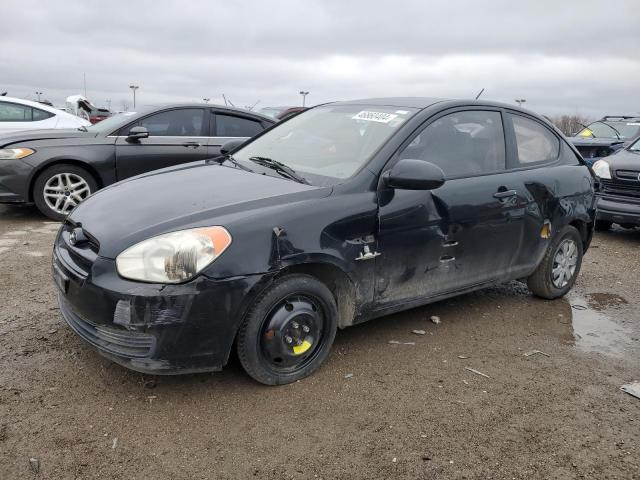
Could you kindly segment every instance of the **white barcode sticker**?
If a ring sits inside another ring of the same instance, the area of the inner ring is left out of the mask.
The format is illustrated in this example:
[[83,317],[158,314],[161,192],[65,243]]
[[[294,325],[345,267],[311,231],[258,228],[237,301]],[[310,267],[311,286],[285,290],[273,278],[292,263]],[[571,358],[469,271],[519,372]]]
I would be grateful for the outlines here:
[[351,118],[355,120],[360,120],[376,122],[383,123],[388,123],[397,117],[398,115],[389,113],[370,111],[362,111]]

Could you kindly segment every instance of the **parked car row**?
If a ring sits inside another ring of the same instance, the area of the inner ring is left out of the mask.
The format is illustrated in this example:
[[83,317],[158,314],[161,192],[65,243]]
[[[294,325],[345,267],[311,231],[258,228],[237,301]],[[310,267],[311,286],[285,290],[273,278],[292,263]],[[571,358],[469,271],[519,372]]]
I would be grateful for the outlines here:
[[[217,156],[223,143],[233,139],[248,139],[274,124],[274,119],[242,110],[199,104],[176,105],[141,109],[137,111],[118,114],[93,125],[76,117],[74,128],[25,131],[0,136],[0,202],[23,203],[34,202],[40,211],[52,219],[61,220],[80,202],[97,190],[129,177],[157,169]],[[60,118],[73,117],[60,111]]]
[[[28,201],[32,196],[49,215],[61,218],[69,210],[55,241],[52,267],[62,315],[77,334],[106,357],[133,370],[157,374],[221,370],[234,349],[248,375],[268,385],[291,383],[312,373],[328,357],[337,329],[509,280],[525,278],[533,294],[552,300],[571,290],[592,237],[595,215],[594,175],[577,151],[547,120],[520,108],[485,101],[458,101],[424,98],[386,98],[332,103],[311,108],[281,123],[258,115],[212,107],[185,105],[111,118],[81,131],[5,138],[0,154],[13,159],[0,161],[0,180],[5,198]],[[125,180],[95,193],[73,208],[87,193],[121,179]],[[176,163],[218,155],[222,149],[223,156],[182,165]]]

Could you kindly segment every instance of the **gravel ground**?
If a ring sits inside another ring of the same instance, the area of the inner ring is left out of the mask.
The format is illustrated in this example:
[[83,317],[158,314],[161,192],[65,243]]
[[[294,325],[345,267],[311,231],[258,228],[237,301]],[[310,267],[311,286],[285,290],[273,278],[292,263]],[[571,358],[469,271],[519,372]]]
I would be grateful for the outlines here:
[[[453,478],[457,479],[584,478],[640,479],[640,400],[619,390],[621,385],[640,378],[640,253],[640,231],[617,230],[596,235],[575,289],[568,298],[546,302],[533,297],[517,282],[390,316],[339,332],[331,357],[312,377],[288,386],[268,388],[249,380],[235,360],[223,373],[165,377],[147,376],[128,371],[100,357],[67,328],[57,308],[50,274],[51,246],[58,224],[46,221],[32,208],[0,206],[0,259],[2,307],[0,313],[0,479],[224,479],[231,478],[296,479]],[[441,317],[438,326],[428,319],[434,315]],[[412,334],[413,329],[425,330],[425,335]],[[392,344],[391,340],[416,344]]]

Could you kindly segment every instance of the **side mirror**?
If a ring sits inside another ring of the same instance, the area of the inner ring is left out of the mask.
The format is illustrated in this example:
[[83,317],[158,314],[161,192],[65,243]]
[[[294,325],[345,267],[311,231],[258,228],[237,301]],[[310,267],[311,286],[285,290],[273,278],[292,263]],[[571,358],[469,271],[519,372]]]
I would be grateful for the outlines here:
[[147,129],[147,128],[140,126],[136,126],[132,128],[131,128],[128,134],[127,139],[127,140],[132,141],[136,141],[143,138],[147,138],[149,137],[149,133]]
[[225,155],[229,153],[244,144],[246,140],[230,140],[225,143],[221,146],[220,153],[221,155]]
[[411,190],[428,190],[437,189],[445,183],[445,178],[444,173],[441,168],[427,161],[415,159],[403,159],[397,162],[395,166],[384,174],[383,179],[386,186],[393,188]]

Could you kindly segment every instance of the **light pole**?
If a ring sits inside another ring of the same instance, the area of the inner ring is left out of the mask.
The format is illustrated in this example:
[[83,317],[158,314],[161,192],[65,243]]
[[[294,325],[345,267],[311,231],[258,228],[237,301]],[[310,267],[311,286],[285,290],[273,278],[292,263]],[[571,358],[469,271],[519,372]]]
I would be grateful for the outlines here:
[[302,89],[299,93],[301,96],[302,94],[302,107],[305,107],[306,96],[311,92],[307,91],[302,91]]
[[211,98],[204,98],[202,99],[205,103],[209,103],[210,99]]
[[107,108],[110,112],[111,106],[111,101],[110,99],[106,99]]
[[136,104],[136,90],[140,87],[136,85],[130,85],[129,88],[132,89],[133,95],[133,107],[135,110]]
[[39,103],[41,99],[40,96],[44,93],[42,92],[37,91],[35,92],[38,97],[38,101]]
[[518,103],[519,107],[521,107],[523,103],[527,102],[525,101],[527,100],[523,98],[521,99],[515,99],[515,102]]

